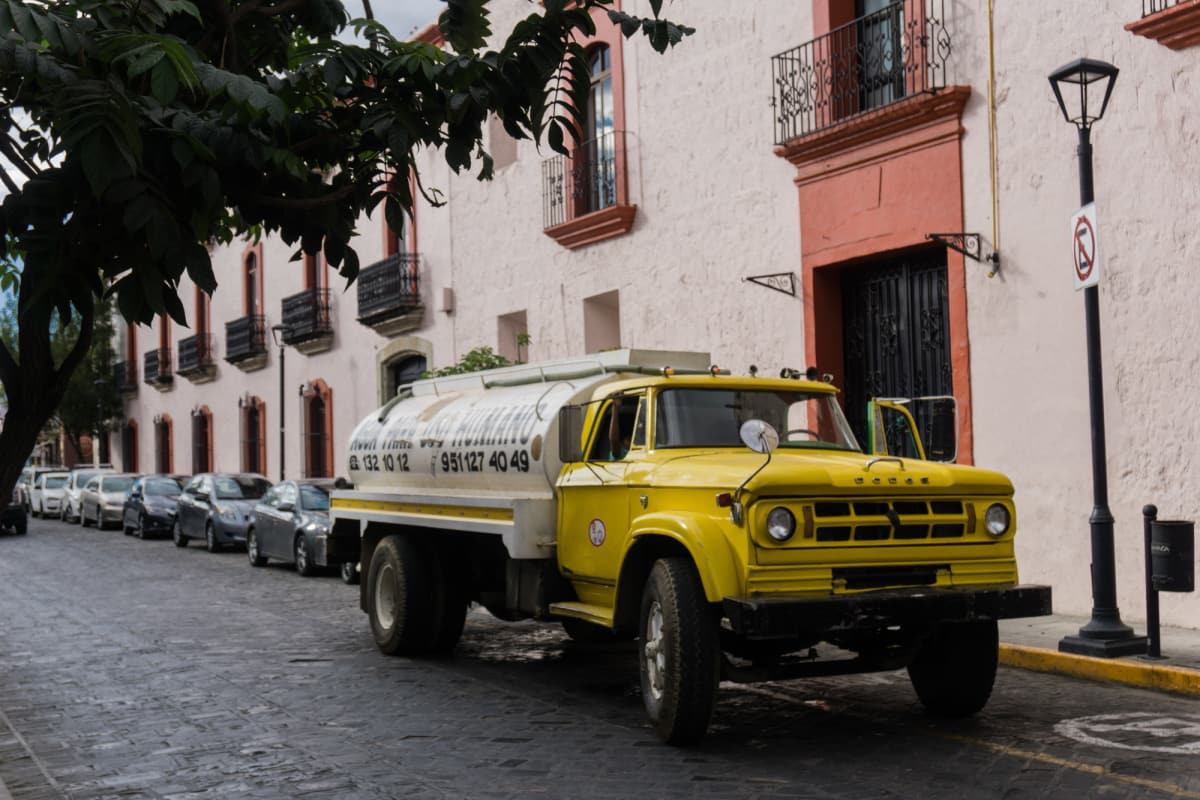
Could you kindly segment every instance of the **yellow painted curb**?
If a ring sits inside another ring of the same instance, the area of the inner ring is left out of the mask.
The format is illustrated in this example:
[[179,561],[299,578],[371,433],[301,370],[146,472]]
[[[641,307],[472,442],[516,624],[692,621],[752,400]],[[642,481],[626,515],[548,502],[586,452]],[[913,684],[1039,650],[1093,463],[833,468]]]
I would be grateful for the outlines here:
[[1094,680],[1111,682],[1193,696],[1200,696],[1200,671],[1139,661],[1098,658],[1036,647],[1000,643],[999,661],[1003,665]]

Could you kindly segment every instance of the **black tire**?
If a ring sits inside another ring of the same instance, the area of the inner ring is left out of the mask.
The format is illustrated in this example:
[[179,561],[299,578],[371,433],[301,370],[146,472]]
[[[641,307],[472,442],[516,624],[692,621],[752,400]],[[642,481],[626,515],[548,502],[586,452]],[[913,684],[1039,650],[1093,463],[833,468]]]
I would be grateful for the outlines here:
[[188,545],[188,538],[183,534],[180,521],[177,516],[174,522],[172,533],[172,538],[176,547],[181,548],[186,548]]
[[217,542],[214,527],[211,521],[207,521],[205,531],[205,542],[206,550],[210,553],[218,553],[223,547]]
[[16,535],[26,535],[27,531],[28,522],[27,518],[23,518],[17,522],[14,527],[14,531]]
[[138,539],[145,540],[146,536],[145,526],[146,524],[144,513],[139,512],[137,519],[137,527],[133,532]]
[[262,567],[266,566],[268,562],[268,558],[260,554],[256,531],[252,527],[247,530],[247,555],[249,563],[253,567]]
[[89,524],[86,515],[85,509],[81,502],[79,513],[79,523],[81,527],[86,528]]
[[368,572],[367,606],[373,635],[380,650],[388,655],[417,655],[451,651],[461,637],[467,609],[466,595],[457,574],[446,568],[448,560],[422,542],[409,536],[395,535],[382,540],[374,552]]
[[718,622],[705,596],[702,584],[689,558],[671,557],[656,562],[645,584],[639,616],[639,660],[642,694],[647,713],[658,735],[667,743],[679,745],[694,744],[704,737],[715,706],[720,669],[720,656]]
[[560,621],[567,635],[574,641],[583,644],[604,644],[611,643],[616,640],[612,630],[606,627],[575,618],[565,618]]
[[317,567],[313,561],[307,545],[307,542],[302,532],[296,534],[294,541],[293,550],[294,562],[297,574],[303,577],[314,577],[317,573]]
[[360,580],[357,562],[344,562],[340,565],[339,572],[340,576],[343,582],[349,585],[357,585]]
[[964,717],[976,713],[986,705],[993,688],[998,662],[998,630],[996,621],[942,624],[922,645],[908,668],[908,674],[919,699],[930,713],[948,717]]
[[372,634],[380,650],[387,655],[418,655],[428,651],[433,641],[432,614],[433,596],[429,555],[410,536],[392,535],[381,540],[373,554],[368,572],[367,607]]

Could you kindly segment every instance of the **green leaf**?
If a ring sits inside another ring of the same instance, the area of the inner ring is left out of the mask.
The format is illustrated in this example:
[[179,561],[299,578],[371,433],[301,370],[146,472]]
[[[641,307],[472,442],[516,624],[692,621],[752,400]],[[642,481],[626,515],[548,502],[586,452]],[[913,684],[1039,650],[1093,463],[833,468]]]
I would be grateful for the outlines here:
[[161,60],[155,66],[151,75],[151,91],[155,99],[165,105],[172,103],[178,94],[179,82],[173,65],[167,60]]

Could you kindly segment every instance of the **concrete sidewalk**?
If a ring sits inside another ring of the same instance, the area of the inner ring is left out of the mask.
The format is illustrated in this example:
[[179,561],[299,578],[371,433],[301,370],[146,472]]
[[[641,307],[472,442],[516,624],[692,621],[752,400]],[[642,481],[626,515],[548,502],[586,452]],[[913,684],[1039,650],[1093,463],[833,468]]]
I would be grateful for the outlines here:
[[[1000,660],[1003,665],[1100,681],[1111,682],[1200,697],[1200,630],[1164,626],[1161,631],[1161,650],[1165,657],[1161,660],[1149,660],[1140,656],[1113,658],[1097,658],[1058,652],[1058,643],[1065,636],[1077,634],[1088,618],[1062,615],[1053,615],[1046,617],[1006,620],[1000,623]],[[1144,624],[1133,626],[1136,634],[1144,635],[1146,631]]]

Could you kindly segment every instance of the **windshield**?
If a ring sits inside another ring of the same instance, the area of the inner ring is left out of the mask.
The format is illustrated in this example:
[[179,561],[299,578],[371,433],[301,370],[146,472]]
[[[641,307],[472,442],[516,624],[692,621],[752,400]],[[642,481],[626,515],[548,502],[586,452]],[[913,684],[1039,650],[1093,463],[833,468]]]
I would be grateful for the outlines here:
[[216,493],[216,499],[260,499],[270,487],[270,482],[264,479],[249,478],[215,477],[214,481]]
[[59,476],[47,476],[44,480],[43,484],[45,489],[61,489],[65,484],[68,477],[64,475]]
[[132,485],[134,479],[129,477],[118,477],[105,479],[101,482],[101,491],[106,493],[125,492],[129,490]]
[[180,495],[181,487],[177,482],[171,479],[162,478],[147,480],[144,484],[144,493],[148,496],[167,496],[171,497]]
[[301,503],[301,507],[306,510],[328,511],[330,501],[328,493],[320,487],[303,485],[300,488]]
[[704,389],[666,389],[658,395],[655,419],[655,444],[660,448],[701,447],[745,447],[740,436],[740,428],[747,420],[760,419],[772,425],[779,433],[781,447],[860,450],[833,394],[798,391]]
[[74,485],[77,487],[84,487],[91,479],[97,475],[97,472],[93,471],[86,471],[77,473]]

